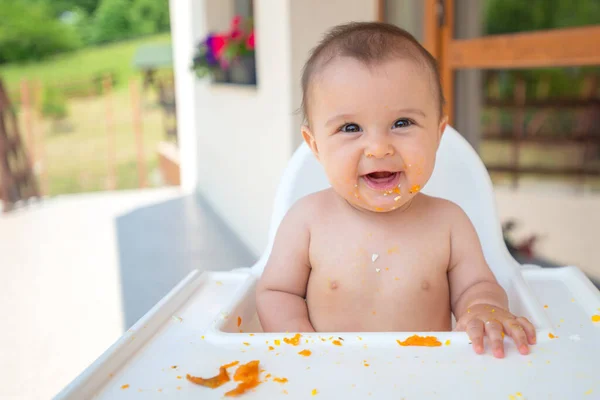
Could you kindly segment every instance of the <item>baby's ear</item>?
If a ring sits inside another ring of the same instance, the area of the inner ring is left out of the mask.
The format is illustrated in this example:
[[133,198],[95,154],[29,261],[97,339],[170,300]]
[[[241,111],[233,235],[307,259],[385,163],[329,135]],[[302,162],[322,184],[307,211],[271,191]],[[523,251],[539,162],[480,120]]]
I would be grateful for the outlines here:
[[316,141],[313,134],[310,129],[307,125],[303,125],[301,129],[301,132],[304,139],[307,144],[312,151],[318,161],[319,159],[319,153]]
[[448,124],[448,116],[446,115],[444,116],[443,116],[439,124],[438,129],[438,147],[441,140],[443,134]]

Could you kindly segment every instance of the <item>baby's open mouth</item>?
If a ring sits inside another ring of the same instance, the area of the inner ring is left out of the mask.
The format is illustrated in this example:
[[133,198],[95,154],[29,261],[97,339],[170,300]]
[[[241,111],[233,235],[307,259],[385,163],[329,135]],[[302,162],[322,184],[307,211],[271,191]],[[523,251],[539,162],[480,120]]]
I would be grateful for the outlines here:
[[383,171],[376,171],[368,174],[363,175],[362,178],[365,182],[367,186],[374,190],[381,191],[388,191],[393,189],[397,187],[399,183],[401,172]]

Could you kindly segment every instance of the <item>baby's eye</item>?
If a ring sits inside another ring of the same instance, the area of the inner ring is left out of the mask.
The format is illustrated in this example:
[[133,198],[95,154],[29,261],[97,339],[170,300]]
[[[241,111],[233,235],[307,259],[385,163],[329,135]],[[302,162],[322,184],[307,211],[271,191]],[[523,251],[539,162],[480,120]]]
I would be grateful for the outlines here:
[[413,123],[412,121],[408,119],[403,118],[398,120],[393,124],[393,128],[405,128],[410,126],[414,124]]
[[339,129],[339,131],[347,133],[353,133],[360,132],[361,130],[360,126],[354,123],[349,123],[342,125]]

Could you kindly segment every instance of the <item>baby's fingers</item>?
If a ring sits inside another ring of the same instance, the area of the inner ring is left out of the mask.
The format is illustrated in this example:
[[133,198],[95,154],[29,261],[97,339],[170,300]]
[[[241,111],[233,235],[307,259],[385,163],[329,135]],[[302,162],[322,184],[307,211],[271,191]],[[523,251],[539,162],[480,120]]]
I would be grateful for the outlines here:
[[535,344],[536,342],[536,333],[534,325],[526,318],[524,317],[518,317],[516,320],[523,328],[526,334],[529,344]]
[[468,322],[466,328],[466,332],[472,343],[474,351],[478,354],[483,354],[484,350],[483,340],[484,336],[484,325],[482,321],[478,319],[474,318]]
[[485,325],[485,332],[491,342],[492,352],[496,358],[504,358],[503,333],[503,327],[501,323],[494,319],[486,322]]
[[505,330],[511,337],[514,341],[517,347],[519,352],[524,355],[529,354],[529,349],[527,345],[527,336],[525,332],[523,327],[514,319],[509,320],[505,321],[504,326]]

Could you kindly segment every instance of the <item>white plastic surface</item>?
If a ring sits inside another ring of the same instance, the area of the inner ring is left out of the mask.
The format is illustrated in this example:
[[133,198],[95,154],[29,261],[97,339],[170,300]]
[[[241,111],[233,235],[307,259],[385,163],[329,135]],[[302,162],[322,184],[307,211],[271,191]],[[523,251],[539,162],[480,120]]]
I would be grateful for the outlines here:
[[[577,268],[545,269],[521,269],[505,249],[494,208],[492,187],[484,167],[475,153],[453,129],[449,128],[444,135],[435,172],[424,192],[449,199],[463,207],[473,222],[483,244],[486,258],[499,280],[509,293],[512,309],[531,318],[538,328],[538,343],[527,357],[519,355],[512,343],[507,340],[507,357],[501,361],[488,354],[478,356],[472,350],[465,333],[453,332],[420,333],[435,336],[445,345],[441,347],[400,347],[395,340],[403,340],[415,333],[322,333],[304,336],[299,347],[286,344],[274,345],[274,340],[294,335],[262,334],[255,311],[254,286],[268,255],[268,251],[253,268],[226,273],[191,274],[129,331],[110,349],[59,395],[58,399],[123,399],[136,398],[219,399],[236,384],[232,382],[214,390],[195,385],[185,380],[185,374],[207,377],[217,375],[219,366],[234,361],[260,360],[264,383],[242,397],[250,399],[310,399],[314,388],[317,392],[316,398],[373,399],[600,399],[600,323],[592,322],[592,315],[600,313],[600,293]],[[291,204],[302,195],[327,187],[323,172],[303,145],[295,154],[285,174],[277,197],[271,229],[271,240],[279,222]],[[281,384],[265,378],[266,374],[287,378],[290,382]],[[312,351],[310,358],[297,353],[305,348]],[[333,345],[331,339],[341,340],[342,346]]]

